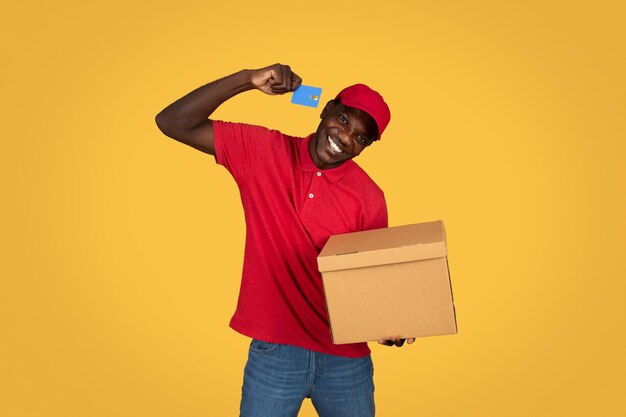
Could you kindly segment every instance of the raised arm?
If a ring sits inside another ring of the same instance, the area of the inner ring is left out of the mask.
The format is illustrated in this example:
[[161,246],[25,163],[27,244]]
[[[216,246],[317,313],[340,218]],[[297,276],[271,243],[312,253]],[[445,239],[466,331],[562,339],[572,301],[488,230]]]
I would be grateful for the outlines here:
[[253,70],[243,70],[207,84],[194,90],[163,109],[156,117],[156,123],[158,127],[165,135],[211,155],[215,154],[212,120],[207,119],[223,102],[242,92],[253,89],[257,89],[269,95],[283,94],[294,90],[300,86],[302,80],[287,65],[275,64],[264,68]]

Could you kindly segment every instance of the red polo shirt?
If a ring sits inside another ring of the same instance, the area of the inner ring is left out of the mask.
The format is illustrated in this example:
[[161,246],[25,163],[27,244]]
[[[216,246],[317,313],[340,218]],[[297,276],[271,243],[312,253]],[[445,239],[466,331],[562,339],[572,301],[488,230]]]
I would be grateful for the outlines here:
[[336,345],[332,344],[321,278],[317,265],[317,257],[330,235],[377,228],[387,227],[387,211],[383,192],[355,162],[350,160],[333,169],[321,170],[314,165],[307,146],[313,135],[304,138],[292,137],[260,126],[214,121],[215,160],[230,172],[238,185],[244,210],[247,230],[242,279],[237,308],[229,324],[233,329],[247,336],[270,342],[294,345],[320,352],[349,357],[360,357],[371,353],[366,343]]

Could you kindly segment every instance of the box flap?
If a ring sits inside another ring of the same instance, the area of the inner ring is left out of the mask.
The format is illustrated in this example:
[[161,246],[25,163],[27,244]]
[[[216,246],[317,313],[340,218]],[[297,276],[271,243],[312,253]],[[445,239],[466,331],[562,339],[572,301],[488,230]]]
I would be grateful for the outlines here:
[[379,229],[331,236],[318,257],[318,267],[320,272],[365,267],[383,264],[405,262],[443,257],[447,255],[445,232],[443,221],[438,221]]

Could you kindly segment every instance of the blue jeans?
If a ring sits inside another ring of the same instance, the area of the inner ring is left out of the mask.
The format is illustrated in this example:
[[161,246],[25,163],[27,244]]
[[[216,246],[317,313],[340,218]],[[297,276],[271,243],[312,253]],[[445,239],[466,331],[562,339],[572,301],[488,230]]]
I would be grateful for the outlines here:
[[320,353],[289,345],[269,343],[253,339],[250,345],[248,360],[244,372],[240,417],[296,417],[305,398],[311,398],[314,407],[320,417],[373,417],[375,412],[373,374],[373,365],[370,355],[360,358],[349,358]]

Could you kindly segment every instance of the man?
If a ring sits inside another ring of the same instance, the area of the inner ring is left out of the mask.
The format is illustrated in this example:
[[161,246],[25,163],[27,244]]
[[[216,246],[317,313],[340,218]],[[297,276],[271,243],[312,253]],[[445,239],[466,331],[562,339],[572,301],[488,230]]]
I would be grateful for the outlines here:
[[[380,95],[365,85],[359,84],[346,88],[324,106],[317,131],[305,138],[292,137],[263,127],[208,119],[217,107],[230,98],[247,90],[256,89],[270,95],[283,94],[299,87],[302,81],[288,66],[277,64],[265,68],[241,71],[198,88],[170,105],[157,115],[155,122],[164,134],[211,155],[232,174],[240,190],[247,226],[243,273],[237,309],[230,323],[233,329],[252,338],[242,391],[241,416],[296,416],[305,397],[309,397],[320,416],[374,416],[373,368],[367,343],[332,345],[320,274],[317,269],[317,257],[330,235],[377,228],[387,227],[387,211],[383,192],[352,159],[380,138],[390,119],[389,108]],[[404,338],[378,341],[389,346],[403,346]]]

